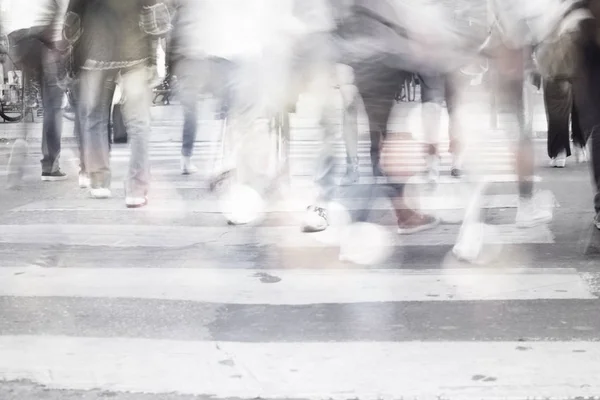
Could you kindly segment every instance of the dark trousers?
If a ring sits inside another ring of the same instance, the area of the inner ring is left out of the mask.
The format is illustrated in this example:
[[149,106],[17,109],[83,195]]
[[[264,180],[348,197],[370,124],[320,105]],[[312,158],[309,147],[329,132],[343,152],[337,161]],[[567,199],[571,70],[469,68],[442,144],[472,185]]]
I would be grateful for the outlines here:
[[579,75],[574,81],[573,88],[575,102],[578,112],[580,125],[583,132],[583,136],[591,141],[591,165],[593,178],[595,186],[595,195],[594,204],[596,213],[600,212],[600,106],[600,50],[593,46],[591,46],[584,51],[585,55]]
[[403,71],[381,65],[361,65],[354,66],[355,74],[355,82],[362,99],[368,119],[371,145],[370,151],[371,159],[374,168],[379,167],[382,146],[387,134],[387,127],[391,112],[395,104],[394,97],[397,89],[408,73]]
[[42,144],[42,151],[43,157],[41,161],[42,172],[47,173],[56,172],[59,168],[59,158],[61,150],[62,118],[62,101],[64,93],[58,85],[59,54],[37,38],[37,31],[44,28],[32,28],[15,31],[9,35],[10,53],[17,66],[23,70],[26,88],[25,93],[31,93],[33,84],[38,83],[41,90],[42,104],[44,110]]
[[566,152],[567,157],[571,155],[570,142],[570,129],[575,145],[581,147],[585,146],[585,141],[582,130],[579,123],[579,119],[576,106],[573,100],[573,91],[572,84],[565,80],[544,80],[544,101],[548,124],[548,138],[547,145],[548,157],[553,158],[562,152]]

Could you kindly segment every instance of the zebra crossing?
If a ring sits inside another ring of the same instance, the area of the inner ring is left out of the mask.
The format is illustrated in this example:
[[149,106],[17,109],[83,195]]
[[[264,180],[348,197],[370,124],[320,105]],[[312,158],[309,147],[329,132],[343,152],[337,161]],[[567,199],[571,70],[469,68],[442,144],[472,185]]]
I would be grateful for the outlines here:
[[[465,265],[449,256],[432,261],[427,255],[434,247],[449,250],[455,242],[470,189],[447,175],[434,191],[422,185],[422,152],[414,145],[391,144],[388,156],[398,160],[398,171],[415,171],[406,190],[407,205],[439,214],[445,222],[433,231],[404,237],[394,235],[394,208],[384,196],[367,197],[372,181],[366,172],[357,187],[339,187],[331,211],[331,229],[315,235],[300,232],[299,221],[312,196],[311,170],[319,147],[316,143],[292,143],[292,185],[287,193],[269,203],[259,223],[236,227],[226,226],[218,199],[206,192],[205,175],[183,177],[179,173],[179,143],[156,143],[150,148],[154,179],[149,206],[136,210],[125,209],[119,188],[127,163],[127,149],[115,146],[112,153],[115,199],[92,200],[72,181],[48,184],[39,182],[36,155],[32,155],[25,190],[39,190],[39,194],[0,212],[0,399],[11,381],[39,384],[59,397],[91,390],[116,399],[129,399],[128,393],[147,394],[143,399],[189,399],[193,396],[250,399],[415,399],[564,398],[599,395],[600,323],[597,317],[600,274],[557,263],[539,265],[537,255],[511,263],[510,252],[538,245],[550,252],[556,237],[549,226],[518,230],[513,223],[517,199],[510,152],[502,141],[490,144],[488,178],[500,186],[484,198],[483,204],[492,222],[485,227],[486,243],[499,253],[501,262],[485,266]],[[195,162],[206,173],[217,152],[208,144],[198,144]],[[339,261],[340,249],[359,252],[365,265]],[[369,224],[351,224],[352,216],[369,206]],[[62,164],[75,174],[77,169],[67,151]],[[359,142],[359,154],[368,161],[368,142]],[[344,147],[338,142],[335,153],[343,165]]]

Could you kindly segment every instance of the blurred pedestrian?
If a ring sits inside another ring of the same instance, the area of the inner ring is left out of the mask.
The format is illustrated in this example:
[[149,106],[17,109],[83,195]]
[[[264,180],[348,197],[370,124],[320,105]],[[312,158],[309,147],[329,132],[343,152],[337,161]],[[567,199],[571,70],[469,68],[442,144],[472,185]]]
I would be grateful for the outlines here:
[[22,178],[27,150],[26,140],[32,127],[25,122],[28,113],[32,113],[39,107],[37,90],[41,91],[43,113],[41,176],[42,181],[63,181],[68,177],[60,168],[59,161],[61,150],[63,91],[58,85],[60,62],[59,44],[61,40],[62,20],[67,5],[66,0],[30,0],[26,1],[4,0],[4,12],[2,27],[8,38],[8,53],[15,66],[23,72],[24,100],[22,134],[13,146],[8,168],[9,186],[17,186]]
[[73,39],[73,56],[79,72],[79,84],[78,105],[83,146],[83,155],[90,180],[90,197],[101,199],[111,197],[110,147],[105,135],[109,119],[109,111],[114,92],[114,82],[118,81],[124,97],[122,107],[123,119],[128,134],[131,151],[129,167],[125,181],[126,207],[140,207],[145,205],[150,184],[150,169],[148,151],[150,128],[151,85],[155,79],[156,71],[155,58],[156,40],[167,33],[171,26],[170,14],[166,5],[158,0],[123,1],[115,0],[70,0],[67,17],[75,21],[80,27]]

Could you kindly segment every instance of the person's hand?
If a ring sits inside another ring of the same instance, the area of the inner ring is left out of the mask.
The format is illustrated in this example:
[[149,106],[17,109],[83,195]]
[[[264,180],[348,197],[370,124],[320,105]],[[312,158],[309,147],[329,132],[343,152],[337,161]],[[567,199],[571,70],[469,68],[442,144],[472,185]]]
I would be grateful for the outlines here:
[[147,73],[148,84],[151,88],[155,88],[157,86],[161,84],[161,79],[159,76],[157,66],[153,65],[146,67]]

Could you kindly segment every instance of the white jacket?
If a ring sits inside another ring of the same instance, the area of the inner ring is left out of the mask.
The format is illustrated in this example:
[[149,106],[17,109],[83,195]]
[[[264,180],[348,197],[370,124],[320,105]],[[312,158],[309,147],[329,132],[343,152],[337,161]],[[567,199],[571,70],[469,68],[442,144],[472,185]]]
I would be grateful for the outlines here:
[[[330,29],[332,25],[331,19],[325,8],[318,8],[319,3],[325,4],[325,0],[181,0],[174,33],[174,39],[178,46],[176,52],[186,56],[197,57],[212,56],[230,59],[257,57],[274,47],[285,47],[299,36],[314,31]],[[303,13],[307,18],[299,18],[294,11],[294,1],[302,3]]]
[[60,40],[62,35],[62,22],[68,6],[68,0],[0,0],[0,8],[2,32],[6,34],[22,29],[25,29],[36,26],[48,26],[52,21],[55,13],[58,12],[58,18],[55,22],[54,28],[56,40]]

